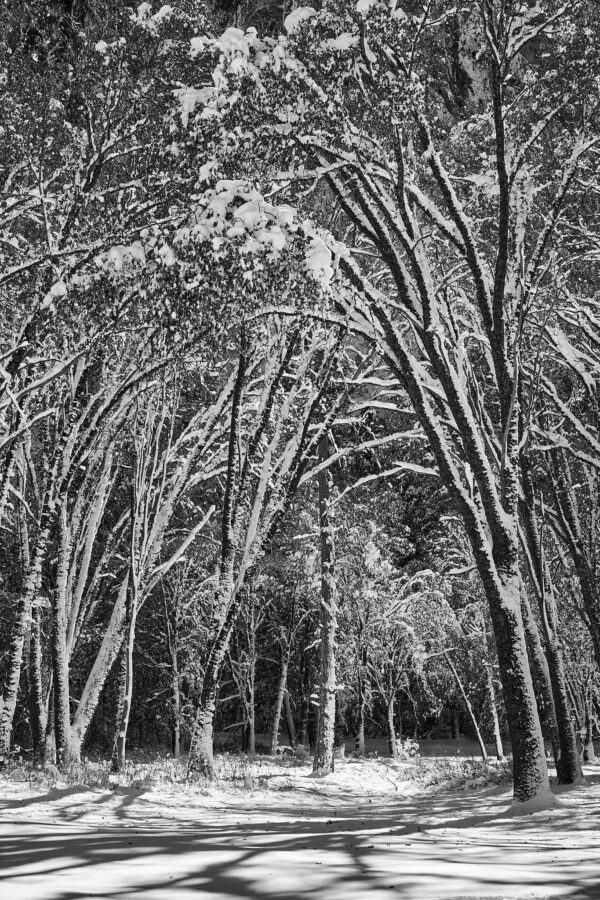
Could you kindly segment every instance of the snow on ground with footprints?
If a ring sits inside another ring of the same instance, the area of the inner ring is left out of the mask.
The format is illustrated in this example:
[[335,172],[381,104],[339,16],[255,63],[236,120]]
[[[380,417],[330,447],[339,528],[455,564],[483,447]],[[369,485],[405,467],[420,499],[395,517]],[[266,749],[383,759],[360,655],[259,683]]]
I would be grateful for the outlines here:
[[[527,810],[512,807],[509,783],[485,784],[481,774],[460,774],[437,785],[415,775],[415,761],[404,763],[382,758],[337,761],[335,774],[326,778],[313,778],[309,762],[261,760],[251,763],[226,755],[220,765],[229,767],[228,778],[211,787],[170,783],[164,770],[175,772],[175,763],[138,764],[125,783],[111,780],[99,766],[96,787],[87,766],[87,784],[34,784],[23,769],[0,781],[0,896],[5,900],[72,900],[99,897],[114,900],[196,900],[200,897],[341,900],[393,897],[417,900],[452,898],[600,897],[600,766],[585,766],[586,784],[555,789],[554,808]],[[447,777],[452,763],[445,761]]]

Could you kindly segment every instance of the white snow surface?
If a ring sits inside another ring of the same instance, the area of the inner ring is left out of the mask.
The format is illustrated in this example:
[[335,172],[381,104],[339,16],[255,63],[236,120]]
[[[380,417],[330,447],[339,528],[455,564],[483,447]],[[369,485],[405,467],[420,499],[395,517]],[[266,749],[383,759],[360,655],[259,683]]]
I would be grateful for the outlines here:
[[202,794],[198,789],[167,788],[152,783],[133,789],[108,790],[69,786],[37,794],[26,782],[0,781],[0,867],[2,871],[2,897],[8,900],[66,900],[70,898],[119,898],[123,900],[180,900],[247,898],[342,900],[397,898],[425,900],[459,898],[600,897],[600,767],[587,767],[588,784],[559,789],[560,805],[530,813],[510,805],[510,789],[498,787],[455,792],[420,788],[414,782],[401,780],[405,765],[387,760],[336,761],[337,773],[325,779],[313,778],[307,765],[268,776],[269,788],[242,792],[217,786]]

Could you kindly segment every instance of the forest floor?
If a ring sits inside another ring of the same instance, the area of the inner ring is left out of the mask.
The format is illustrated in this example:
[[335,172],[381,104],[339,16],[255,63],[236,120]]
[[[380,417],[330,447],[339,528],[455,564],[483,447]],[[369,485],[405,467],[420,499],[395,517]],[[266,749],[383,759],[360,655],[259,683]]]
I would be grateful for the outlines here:
[[95,898],[110,900],[182,900],[246,898],[265,900],[354,900],[392,898],[407,900],[534,897],[600,898],[600,766],[586,766],[586,785],[556,789],[555,808],[527,812],[511,806],[511,787],[504,782],[490,786],[477,769],[451,777],[447,762],[442,762],[443,784],[432,785],[432,767],[427,779],[420,776],[414,763],[395,763],[388,759],[336,761],[336,772],[324,780],[312,777],[309,763],[241,762],[239,757],[226,756],[230,776],[214,787],[170,783],[161,776],[169,764],[138,764],[126,780],[108,783],[100,766],[95,788],[87,773],[87,783],[36,784],[24,768],[0,779],[0,896],[5,900],[80,900]]

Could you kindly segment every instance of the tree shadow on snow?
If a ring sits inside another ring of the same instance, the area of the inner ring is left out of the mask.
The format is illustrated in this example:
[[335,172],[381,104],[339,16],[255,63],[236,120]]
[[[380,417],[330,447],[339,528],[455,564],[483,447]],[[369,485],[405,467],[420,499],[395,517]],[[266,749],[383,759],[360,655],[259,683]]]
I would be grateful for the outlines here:
[[[346,821],[313,822],[299,821],[213,824],[168,833],[166,822],[160,831],[140,828],[119,834],[118,827],[102,832],[23,834],[0,837],[0,860],[5,896],[12,896],[11,889],[24,879],[29,888],[32,872],[54,900],[81,900],[99,895],[106,900],[143,897],[151,890],[153,896],[166,897],[181,890],[202,894],[237,898],[291,900],[310,897],[319,900],[334,889],[336,896],[367,896],[377,889],[406,900],[420,896],[421,876],[438,877],[445,896],[451,897],[467,880],[472,891],[475,885],[480,897],[500,897],[508,884],[521,885],[528,893],[540,888],[550,892],[568,884],[574,898],[600,897],[600,877],[591,882],[582,872],[579,864],[591,850],[597,850],[597,841],[577,848],[582,859],[566,861],[557,869],[550,866],[550,854],[563,848],[544,846],[549,855],[532,867],[532,854],[523,853],[521,844],[505,846],[502,840],[481,844],[473,858],[464,853],[464,843],[444,836],[434,840],[431,826],[421,833],[397,830],[398,820],[373,817],[369,823],[378,833],[348,830]],[[125,884],[113,889],[103,887],[103,873],[119,871],[119,865],[125,867],[134,859],[136,865],[124,876]],[[35,896],[41,899],[45,894],[36,887]]]

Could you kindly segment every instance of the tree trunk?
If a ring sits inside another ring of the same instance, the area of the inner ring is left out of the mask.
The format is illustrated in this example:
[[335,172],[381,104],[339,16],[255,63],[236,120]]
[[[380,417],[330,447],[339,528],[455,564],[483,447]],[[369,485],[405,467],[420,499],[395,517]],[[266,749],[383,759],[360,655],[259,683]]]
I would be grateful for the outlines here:
[[345,707],[346,706],[344,693],[340,691],[336,691],[336,705],[334,735],[334,753],[337,758],[344,758],[345,754],[345,736],[346,732]]
[[539,794],[549,791],[549,784],[544,745],[529,666],[520,609],[520,591],[521,581],[517,563],[518,555],[515,548],[515,564],[499,579],[499,585],[486,583],[486,594],[491,601],[490,606],[496,641],[501,680],[513,755],[514,798],[516,802],[525,802]]
[[[310,694],[310,669],[306,651],[303,646],[301,658],[301,674],[300,678],[301,692],[301,704],[300,717],[299,740],[300,744],[309,749],[311,745],[309,730],[309,722],[311,705]],[[308,639],[308,623],[305,629],[304,644]]]
[[386,719],[389,752],[392,759],[399,759],[399,752],[396,737],[394,718],[395,706],[395,697],[393,693],[387,701],[387,714]]
[[483,761],[487,763],[487,751],[469,699],[458,673],[448,653],[446,653],[446,657],[455,679],[474,727],[479,745]]
[[594,570],[582,552],[573,551],[573,556],[581,593],[584,614],[581,618],[589,631],[597,667],[600,669],[600,609],[598,585]]
[[172,654],[171,674],[173,703],[173,731],[172,733],[173,755],[175,759],[179,759],[181,755],[181,695],[177,656],[176,650]]
[[[496,698],[496,692],[494,684],[492,664],[489,662],[485,662],[486,678],[486,684],[490,713],[492,720],[493,734],[497,759],[502,762],[505,759],[500,729]],[[489,650],[487,628],[485,617],[482,611],[481,620],[481,624],[483,639],[483,643],[486,659],[489,659]]]
[[365,720],[366,702],[365,687],[362,672],[359,672],[357,682],[357,724],[355,736],[355,755],[362,757],[365,753]]
[[59,559],[52,608],[52,658],[54,685],[54,697],[56,752],[57,766],[66,766],[78,759],[78,748],[72,745],[71,738],[70,693],[70,670],[66,639],[67,633],[67,583],[71,552],[71,534],[67,518],[67,507],[63,505],[59,512],[59,546],[58,551]]
[[529,661],[536,689],[536,698],[540,719],[549,734],[554,758],[556,762],[560,755],[560,745],[553,697],[547,660],[542,647],[538,629],[525,590],[521,592],[521,606]]
[[288,733],[288,738],[290,746],[295,750],[298,744],[292,708],[291,704],[289,691],[286,689],[284,696],[284,703],[286,718],[286,722]]
[[52,672],[50,678],[50,683],[46,703],[46,727],[44,753],[44,760],[47,762],[56,763],[56,747],[54,721],[55,715],[54,691]]
[[0,764],[8,759],[10,752],[12,728],[17,702],[19,688],[24,645],[29,626],[33,599],[39,588],[43,560],[45,556],[49,533],[49,513],[45,512],[44,521],[41,525],[33,563],[28,573],[25,587],[18,601],[15,620],[12,629],[3,693],[0,705]]
[[[336,654],[337,604],[336,587],[334,579],[334,535],[329,511],[330,499],[330,474],[328,470],[321,470],[318,475],[321,552],[321,598],[320,621],[321,627],[319,705],[316,748],[313,764],[313,773],[326,776],[334,771],[334,745],[336,704]],[[319,462],[326,462],[329,457],[329,439],[326,434],[319,442]]]
[[460,711],[457,705],[455,701],[451,708],[451,734],[453,740],[460,740]]
[[256,755],[256,742],[255,689],[254,684],[255,676],[254,663],[252,665],[248,687],[248,696],[246,705],[248,725],[247,738],[247,752],[251,755]]
[[585,727],[583,741],[583,758],[585,762],[592,763],[596,762],[595,750],[593,740],[593,721],[591,699],[587,698],[585,705]]
[[495,748],[497,758],[500,762],[505,759],[500,729],[499,720],[496,702],[496,695],[493,680],[493,675],[491,665],[486,665],[486,681],[490,711],[492,719]]
[[210,649],[201,688],[198,708],[191,739],[188,763],[188,775],[193,776],[198,774],[211,779],[215,778],[213,743],[214,721],[221,669],[229,646],[233,629],[239,610],[238,598],[234,597],[231,601],[225,620],[219,629]]
[[29,660],[29,702],[30,724],[33,752],[33,761],[38,764],[45,763],[47,715],[44,696],[42,672],[41,615],[41,605],[35,601],[32,605],[32,613]]
[[281,714],[285,696],[289,658],[288,648],[281,648],[281,659],[280,674],[272,723],[270,749],[271,754],[275,754],[278,746],[279,740],[278,736],[279,734]]
[[126,641],[122,645],[118,660],[117,685],[117,712],[115,718],[115,726],[111,759],[111,772],[118,772],[122,767],[120,760],[118,749],[120,725],[123,719],[123,714],[126,691],[127,672],[126,647]]
[[559,783],[564,784],[574,783],[581,778],[581,768],[574,728],[572,723],[561,648],[558,636],[560,627],[553,586],[545,556],[543,500],[540,526],[536,513],[536,498],[530,472],[530,462],[526,453],[521,453],[522,484],[526,503],[522,504],[522,516],[524,520],[528,563],[538,601],[545,643],[547,663],[557,729],[558,751],[555,755],[556,769]]
[[547,654],[551,681],[554,697],[560,749],[559,758],[556,762],[556,769],[559,784],[573,784],[582,778],[581,765],[567,692],[562,654],[553,629],[549,629],[547,639]]
[[126,742],[132,702],[133,682],[133,655],[135,640],[135,632],[139,602],[137,578],[130,571],[130,581],[129,604],[125,641],[123,649],[123,666],[120,690],[119,716],[115,741],[111,763],[112,772],[118,772],[124,767],[126,759]]
[[129,578],[127,573],[121,583],[117,597],[99,650],[87,679],[74,716],[71,732],[71,740],[74,751],[79,752],[90,722],[96,709],[103,687],[122,646],[124,634],[123,629],[126,618],[126,601]]

